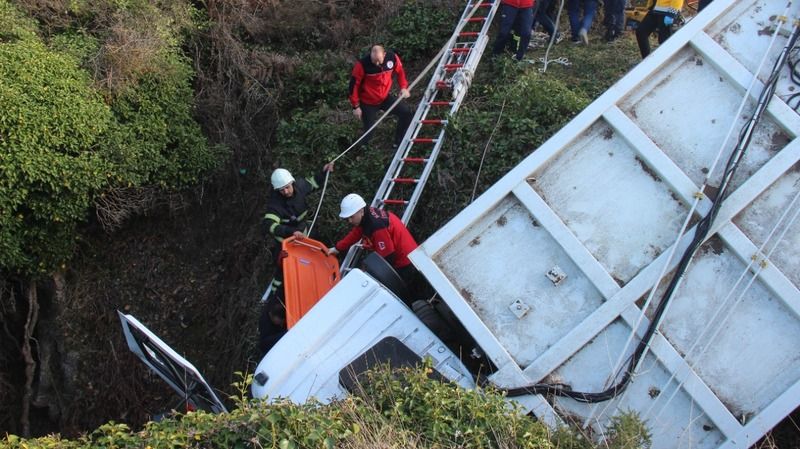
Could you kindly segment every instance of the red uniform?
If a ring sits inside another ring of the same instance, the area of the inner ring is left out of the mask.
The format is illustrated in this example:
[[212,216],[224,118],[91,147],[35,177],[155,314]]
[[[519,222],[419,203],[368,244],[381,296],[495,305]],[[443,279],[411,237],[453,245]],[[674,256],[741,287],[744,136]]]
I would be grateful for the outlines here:
[[389,95],[393,80],[393,75],[397,74],[398,83],[401,89],[407,88],[408,84],[401,60],[395,53],[387,50],[383,63],[379,65],[374,64],[369,54],[358,60],[352,70],[349,88],[349,99],[354,109],[362,104],[371,105],[379,105],[385,101]]
[[365,248],[373,250],[392,264],[397,269],[405,267],[411,264],[408,256],[418,245],[406,227],[396,215],[387,211],[370,207],[366,211],[359,226],[354,227],[348,234],[334,245],[339,252],[345,252],[362,238]]
[[536,2],[533,0],[502,0],[502,3],[513,7],[521,9],[526,8],[532,8]]

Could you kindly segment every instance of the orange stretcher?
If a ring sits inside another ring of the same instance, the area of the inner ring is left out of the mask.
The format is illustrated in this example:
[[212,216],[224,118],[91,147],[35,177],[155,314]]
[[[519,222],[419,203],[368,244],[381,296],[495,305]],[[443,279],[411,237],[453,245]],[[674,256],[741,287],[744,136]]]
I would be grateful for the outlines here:
[[336,256],[327,255],[327,248],[323,243],[309,238],[299,239],[289,237],[282,241],[284,287],[287,329],[293,327],[340,279],[339,263]]

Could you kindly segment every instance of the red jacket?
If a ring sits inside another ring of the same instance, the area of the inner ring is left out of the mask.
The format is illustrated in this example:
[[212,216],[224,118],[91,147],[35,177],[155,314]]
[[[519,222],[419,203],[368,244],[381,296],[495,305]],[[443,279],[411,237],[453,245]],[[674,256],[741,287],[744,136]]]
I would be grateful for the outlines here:
[[408,87],[408,82],[399,56],[387,50],[383,63],[379,65],[374,64],[369,54],[357,61],[352,71],[349,87],[349,99],[353,107],[357,109],[361,104],[374,105],[379,105],[385,101],[389,94],[392,84],[392,77],[396,72],[399,86],[403,89]]
[[532,8],[536,2],[533,0],[502,0],[502,4],[505,4],[519,9]]
[[381,209],[371,207],[366,210],[359,226],[354,227],[348,234],[334,245],[339,252],[345,252],[362,238],[365,248],[373,250],[392,264],[396,268],[403,268],[411,263],[408,256],[418,245],[406,227],[396,215]]

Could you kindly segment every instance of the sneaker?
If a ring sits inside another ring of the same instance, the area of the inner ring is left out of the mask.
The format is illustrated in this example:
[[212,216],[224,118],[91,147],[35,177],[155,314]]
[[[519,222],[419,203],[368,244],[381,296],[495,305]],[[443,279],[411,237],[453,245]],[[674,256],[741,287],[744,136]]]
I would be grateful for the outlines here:
[[581,30],[580,28],[578,35],[580,39],[585,45],[589,45],[589,40],[587,30],[582,28]]
[[570,39],[570,42],[577,45],[578,44],[582,43],[581,42],[580,38],[576,36],[572,36]]

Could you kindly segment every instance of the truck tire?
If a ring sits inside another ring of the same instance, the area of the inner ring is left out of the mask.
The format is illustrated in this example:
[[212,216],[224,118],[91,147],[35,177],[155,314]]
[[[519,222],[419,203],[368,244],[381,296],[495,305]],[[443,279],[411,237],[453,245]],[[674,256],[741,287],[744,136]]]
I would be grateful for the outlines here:
[[383,285],[401,299],[407,298],[409,296],[407,287],[405,283],[390,264],[382,257],[373,252],[371,252],[364,257],[360,264],[361,269]]

